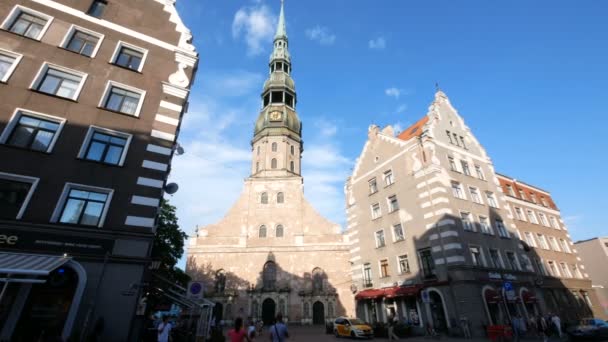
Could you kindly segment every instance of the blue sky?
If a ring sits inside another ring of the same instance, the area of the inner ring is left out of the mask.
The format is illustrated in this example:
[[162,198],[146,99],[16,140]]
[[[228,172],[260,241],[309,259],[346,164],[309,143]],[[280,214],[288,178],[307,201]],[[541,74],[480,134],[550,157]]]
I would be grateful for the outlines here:
[[[338,223],[345,223],[343,186],[366,139],[368,125],[374,123],[382,126],[390,124],[403,129],[427,113],[437,81],[490,155],[498,171],[550,191],[561,210],[574,241],[608,233],[603,211],[607,206],[608,181],[604,173],[608,163],[606,135],[608,82],[608,1],[495,1],[310,0],[302,1],[286,0],[287,25],[293,62],[293,73],[299,96],[298,111],[303,123],[305,147],[303,166],[306,196],[321,213]],[[259,94],[268,71],[267,65],[280,4],[279,0],[178,0],[177,6],[187,26],[191,28],[200,57],[199,68],[180,140],[187,153],[174,159],[172,179],[180,184],[181,190],[169,200],[177,206],[182,228],[191,234],[196,224],[202,226],[220,220],[238,197],[250,167],[250,143],[254,121],[260,110]]]

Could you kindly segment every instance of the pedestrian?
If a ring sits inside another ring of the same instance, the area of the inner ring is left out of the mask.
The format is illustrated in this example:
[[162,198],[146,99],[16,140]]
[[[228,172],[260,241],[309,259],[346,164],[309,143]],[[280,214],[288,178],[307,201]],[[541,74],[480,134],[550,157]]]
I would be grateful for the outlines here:
[[235,323],[234,328],[229,331],[228,334],[229,339],[230,337],[230,342],[246,342],[244,341],[250,342],[250,340],[247,333],[247,329],[243,327],[243,320],[241,317],[237,317],[235,321]]
[[270,335],[270,340],[273,342],[284,342],[288,337],[289,339],[289,334],[287,328],[287,327],[283,322],[283,318],[281,313],[278,313],[276,317],[276,321],[274,325],[270,327],[269,331]]
[[169,342],[170,337],[172,328],[172,324],[168,322],[170,321],[168,316],[164,316],[162,321],[163,322],[158,325],[157,330],[157,336],[158,342]]
[[551,322],[552,322],[557,333],[560,339],[562,338],[561,320],[557,314],[556,314],[551,318]]
[[388,325],[388,337],[389,341],[392,340],[399,340],[398,336],[395,335],[394,330],[397,322],[397,318],[396,316],[392,316],[387,320],[389,320]]
[[252,318],[250,317],[249,316],[248,320],[247,337],[248,335],[249,339],[253,341],[256,336],[256,326]]
[[460,319],[460,323],[465,339],[469,339],[472,338],[468,318],[464,316],[461,316]]

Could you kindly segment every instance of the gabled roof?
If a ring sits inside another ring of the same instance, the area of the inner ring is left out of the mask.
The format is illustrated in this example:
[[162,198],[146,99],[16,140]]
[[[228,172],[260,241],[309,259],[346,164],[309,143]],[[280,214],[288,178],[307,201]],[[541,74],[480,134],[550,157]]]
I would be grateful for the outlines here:
[[406,141],[412,138],[413,137],[418,137],[422,135],[424,125],[428,122],[429,118],[429,117],[425,115],[424,117],[414,124],[399,134],[397,138]]

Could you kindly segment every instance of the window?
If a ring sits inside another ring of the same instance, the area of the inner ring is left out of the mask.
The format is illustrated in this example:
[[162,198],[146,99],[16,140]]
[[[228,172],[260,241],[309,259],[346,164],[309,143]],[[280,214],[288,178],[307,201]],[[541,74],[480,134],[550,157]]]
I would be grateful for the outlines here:
[[537,203],[537,199],[535,194],[533,193],[528,194],[530,195],[530,198],[532,202],[536,204]]
[[465,199],[461,184],[457,182],[452,182],[452,189],[454,197],[461,199]]
[[294,172],[294,165],[295,165],[293,161],[291,161],[290,164],[290,171],[293,172]]
[[260,153],[260,146],[258,146],[257,149],[257,154],[259,157]]
[[284,227],[281,225],[277,225],[275,233],[275,236],[278,238],[282,238],[284,235]]
[[16,6],[12,11],[6,21],[3,23],[2,28],[9,31],[22,36],[37,40],[40,40],[44,34],[53,18],[47,15],[22,6]]
[[61,46],[66,49],[73,52],[89,57],[94,57],[97,52],[99,46],[100,40],[103,40],[103,35],[72,25]]
[[68,183],[65,187],[57,208],[53,216],[53,221],[58,221],[67,224],[76,224],[101,227],[103,224],[110,200],[113,194],[113,190],[92,187]]
[[467,162],[463,160],[461,160],[461,164],[462,168],[464,174],[468,176],[471,176],[471,174],[469,166]]
[[579,269],[577,265],[576,264],[572,264],[571,267],[573,272],[572,272],[575,276],[577,278],[583,279],[581,278],[583,278],[582,274]]
[[469,187],[469,191],[471,195],[471,200],[476,203],[481,204],[483,203],[479,194],[479,193],[478,189],[473,187]]
[[88,15],[98,18],[100,18],[103,14],[107,6],[107,2],[103,0],[94,0],[91,5],[88,11],[87,12]]
[[524,218],[522,209],[518,207],[514,207],[515,211],[515,214],[517,219],[523,221],[525,221],[525,218]]
[[527,210],[528,218],[529,221],[535,224],[538,224],[538,221],[533,211],[531,210]]
[[593,306],[589,296],[587,292],[582,292],[583,297],[585,301],[589,308],[591,308]]
[[369,193],[372,194],[376,193],[378,190],[376,178],[372,178],[374,179],[369,180]]
[[559,270],[557,268],[554,261],[548,261],[547,264],[548,262],[549,273],[551,276],[558,277],[560,276]]
[[283,192],[279,192],[277,195],[277,203],[284,203],[284,194]]
[[268,194],[265,192],[261,194],[261,203],[264,204],[268,204]]
[[397,224],[393,226],[393,228],[394,238],[396,242],[405,240],[404,239],[404,233],[403,228],[401,224]]
[[505,254],[506,254],[507,259],[510,269],[515,270],[520,270],[520,268],[516,258],[515,254],[512,252],[507,251]]
[[10,77],[18,64],[22,58],[22,55],[18,54],[2,49],[0,49],[0,82],[7,82]]
[[446,131],[447,136],[449,140],[450,144],[454,144],[452,140],[451,132],[450,131]]
[[561,272],[565,277],[572,278],[572,274],[570,272],[566,263],[560,263]]
[[537,247],[537,245],[532,233],[528,232],[526,232],[524,233],[527,244],[532,247]]
[[381,278],[388,277],[389,277],[389,266],[388,259],[382,259],[380,262],[380,268]]
[[364,287],[372,287],[372,275],[371,264],[369,263],[365,263],[363,269],[363,275]]
[[388,202],[389,212],[393,212],[399,210],[399,206],[398,201],[396,195],[391,195],[393,196],[388,197]]
[[259,172],[259,162],[256,162],[256,172],[255,170],[256,173]]
[[541,195],[540,199],[543,206],[548,207],[548,203],[543,195],[542,197]]
[[487,217],[481,216],[479,218],[480,220],[481,232],[487,234],[492,235],[494,234],[492,228],[489,223],[489,219]]
[[458,135],[455,133],[452,134],[456,145],[459,146],[460,146],[460,144],[458,140]]
[[488,203],[489,206],[494,208],[498,208],[498,207],[494,194],[491,192],[486,192],[486,195]]
[[508,195],[513,196],[515,196],[513,189],[511,185],[506,185],[506,187]]
[[468,149],[467,148],[464,137],[462,136],[460,136],[460,140],[462,144],[462,146],[464,149]]
[[469,249],[471,254],[472,260],[473,265],[481,267],[484,266],[481,254],[479,247],[474,246],[470,246]]
[[375,233],[376,247],[379,248],[384,247],[385,245],[385,243],[384,230],[380,230],[376,232]]
[[422,271],[424,278],[430,278],[435,276],[435,265],[433,257],[430,248],[425,248],[427,249],[423,249],[419,250],[419,255],[421,263]]
[[491,266],[495,268],[503,268],[502,263],[498,250],[494,249],[489,249],[490,254]]
[[485,180],[485,176],[481,167],[482,166],[476,165],[475,164],[476,175],[477,173],[477,178],[482,179],[480,180]]
[[0,137],[0,143],[23,148],[35,151],[50,153],[56,142],[60,132],[64,125],[66,120],[62,118],[58,118],[39,113],[25,111],[18,109]]
[[554,216],[550,216],[549,219],[550,225],[551,227],[556,229],[560,229],[559,225],[555,217]]
[[521,189],[518,190],[519,194],[519,197],[524,200],[526,200],[525,194],[523,190]]
[[277,152],[277,143],[275,142],[273,142],[271,146],[272,152]]
[[384,172],[384,177],[385,185],[388,186],[394,183],[394,180],[392,170],[387,170],[389,171]]
[[121,41],[119,41],[111,61],[115,65],[135,71],[140,72],[143,68],[144,63],[147,56],[147,50],[138,47]]
[[457,171],[458,172],[456,164],[453,157],[448,157],[450,169],[453,171]]
[[523,270],[526,270],[533,271],[530,260],[528,256],[524,254],[520,254],[520,263],[521,265]]
[[291,155],[294,155],[295,151],[294,153],[295,150],[293,145],[291,145],[290,150],[291,151]]
[[123,166],[132,136],[129,134],[96,127],[90,127],[81,150],[79,157],[88,160],[100,162],[107,164]]
[[495,225],[498,232],[499,236],[503,237],[508,238],[510,237],[509,233],[506,228],[503,221],[499,219],[496,219],[495,221]]
[[537,237],[540,244],[540,247],[546,250],[549,250],[549,246],[544,235],[540,234],[537,234]]
[[533,259],[536,266],[537,271],[541,274],[545,276],[547,275],[547,271],[544,264],[542,260],[538,258],[535,258]]
[[42,67],[37,77],[32,86],[32,88],[40,92],[65,98],[73,100],[77,99],[86,79],[86,74],[73,70],[45,63]]
[[264,265],[263,272],[263,285],[264,289],[270,290],[274,290],[276,288],[276,284],[277,272],[276,265],[273,261],[269,261]]
[[21,219],[32,195],[40,179],[36,178],[4,173],[0,173],[0,219],[8,219],[12,220],[17,219]]
[[381,212],[379,203],[374,203],[376,204],[372,204],[371,209],[372,219],[376,219],[380,217],[381,216]]
[[272,169],[276,169],[277,167],[277,160],[278,159],[274,158],[271,161],[271,167]]
[[468,212],[461,212],[461,220],[463,225],[463,229],[466,231],[475,231],[472,220],[471,219],[471,214]]
[[266,238],[267,236],[267,229],[265,225],[261,225],[259,229],[259,235],[258,233],[259,238]]
[[570,249],[567,241],[563,239],[560,239],[561,246],[563,251],[567,253],[571,253],[571,251]]
[[410,273],[411,272],[410,269],[408,257],[407,255],[400,255],[402,256],[398,256],[398,263],[399,273],[402,274]]
[[540,217],[540,221],[544,226],[548,227],[550,226],[548,221],[546,217],[543,213],[539,212],[538,215],[539,219]]
[[106,87],[106,90],[101,102],[100,107],[104,108],[108,110],[138,117],[139,115],[145,95],[145,91],[134,88],[111,81],[109,81]]

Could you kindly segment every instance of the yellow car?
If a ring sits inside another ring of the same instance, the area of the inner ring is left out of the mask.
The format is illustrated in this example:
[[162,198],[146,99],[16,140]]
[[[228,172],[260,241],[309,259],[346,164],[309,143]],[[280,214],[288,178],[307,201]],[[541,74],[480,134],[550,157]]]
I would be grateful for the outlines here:
[[372,327],[357,318],[340,317],[335,320],[334,325],[334,335],[337,337],[365,338],[373,338],[374,335]]

